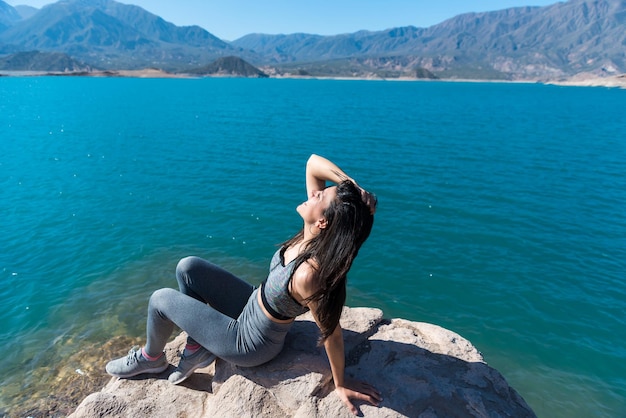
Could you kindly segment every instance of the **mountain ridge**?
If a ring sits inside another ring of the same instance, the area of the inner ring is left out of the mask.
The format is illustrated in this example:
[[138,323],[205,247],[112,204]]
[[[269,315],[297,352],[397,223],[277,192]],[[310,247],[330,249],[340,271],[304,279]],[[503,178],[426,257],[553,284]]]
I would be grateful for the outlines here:
[[440,72],[464,66],[485,67],[510,75],[514,78],[565,76],[587,71],[599,74],[608,69],[610,73],[626,72],[626,1],[588,0],[572,0],[543,7],[527,7],[511,8],[493,12],[471,13],[459,15],[427,28],[408,26],[374,32],[368,31],[325,37],[294,35],[276,35],[250,34],[231,42],[237,46],[254,50],[261,55],[278,63],[310,61],[314,53],[326,60],[389,55],[416,57],[421,65],[431,71]]
[[199,26],[177,26],[137,6],[119,3],[113,0],[64,0],[47,5],[27,19],[22,19],[15,9],[0,0],[0,53],[40,50],[44,52],[62,52],[95,68],[112,69],[155,67],[175,71],[204,66],[222,57],[237,56],[258,67],[286,68],[299,73],[323,73],[325,68],[333,73],[350,70],[350,63],[356,63],[357,69],[350,74],[359,76],[361,71],[385,75],[392,66],[394,75],[401,76],[425,69],[439,78],[490,78],[517,80],[547,80],[570,77],[576,74],[589,73],[598,76],[626,73],[626,0],[571,0],[546,6],[525,6],[478,13],[465,13],[426,28],[408,26],[327,36],[302,33],[283,35],[250,34],[226,43]]
[[82,61],[90,63],[93,67],[102,69],[123,68],[135,69],[146,66],[159,66],[169,70],[181,65],[180,61],[186,61],[187,67],[191,64],[201,65],[223,55],[234,55],[238,50],[198,26],[179,27],[137,6],[119,3],[112,0],[62,0],[45,6],[32,16],[0,32],[0,42],[9,45],[17,45],[23,50],[35,50],[64,52]]

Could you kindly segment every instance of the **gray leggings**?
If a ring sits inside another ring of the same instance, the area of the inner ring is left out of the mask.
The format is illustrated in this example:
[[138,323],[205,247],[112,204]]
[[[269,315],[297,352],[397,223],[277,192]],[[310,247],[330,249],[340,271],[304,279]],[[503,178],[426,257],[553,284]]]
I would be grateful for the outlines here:
[[282,349],[285,337],[292,323],[283,324],[271,321],[261,309],[257,301],[258,289],[217,266],[197,257],[186,257],[179,262],[176,269],[176,276],[180,291],[167,288],[155,291],[150,298],[148,310],[146,353],[151,356],[158,356],[164,348],[176,325],[189,334],[188,343],[198,343],[217,356],[234,364],[248,367],[260,365],[274,358]]

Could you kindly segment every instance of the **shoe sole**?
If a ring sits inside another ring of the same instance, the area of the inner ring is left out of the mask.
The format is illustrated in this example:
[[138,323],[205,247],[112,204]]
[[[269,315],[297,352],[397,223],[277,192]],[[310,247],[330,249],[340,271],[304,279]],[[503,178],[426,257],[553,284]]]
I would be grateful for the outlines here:
[[167,380],[172,384],[176,385],[183,382],[193,374],[195,370],[209,366],[216,358],[216,356],[213,356],[202,362],[195,365],[195,366],[188,370],[188,372],[177,379],[175,380]]
[[138,372],[137,373],[127,374],[121,375],[123,374],[115,374],[109,373],[107,370],[107,373],[115,377],[122,378],[127,378],[132,377],[143,374],[159,374],[163,372],[170,366],[167,362],[165,365],[149,369],[145,369]]

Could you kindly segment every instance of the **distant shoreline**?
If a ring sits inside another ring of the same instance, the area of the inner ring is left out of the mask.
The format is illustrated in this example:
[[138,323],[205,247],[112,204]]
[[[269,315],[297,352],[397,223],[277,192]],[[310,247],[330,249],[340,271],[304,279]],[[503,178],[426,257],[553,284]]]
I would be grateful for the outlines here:
[[[434,81],[451,82],[519,83],[585,87],[601,87],[626,89],[626,74],[606,77],[601,77],[585,74],[580,74],[564,80],[505,80],[473,79],[429,79],[402,77],[396,78],[364,77],[334,76],[310,76],[288,75],[272,75],[268,78],[285,79],[318,79],[341,80],[384,81],[394,81],[411,82],[416,81],[429,82]],[[48,76],[71,77],[138,78],[170,78],[187,79],[210,78],[237,78],[241,76],[225,74],[197,75],[181,73],[172,73],[157,69],[143,69],[139,70],[115,70],[68,72],[12,71],[0,72],[0,77],[33,77]]]

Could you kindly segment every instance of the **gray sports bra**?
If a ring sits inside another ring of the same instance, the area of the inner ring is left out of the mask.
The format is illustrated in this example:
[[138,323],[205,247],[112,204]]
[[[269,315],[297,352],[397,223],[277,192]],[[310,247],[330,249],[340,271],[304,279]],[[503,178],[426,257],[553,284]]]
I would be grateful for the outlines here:
[[300,305],[289,292],[289,285],[294,266],[294,260],[285,266],[283,262],[283,249],[279,249],[274,255],[271,261],[269,274],[267,278],[261,285],[261,298],[264,306],[269,313],[277,319],[284,320],[293,318],[308,311],[308,307]]

